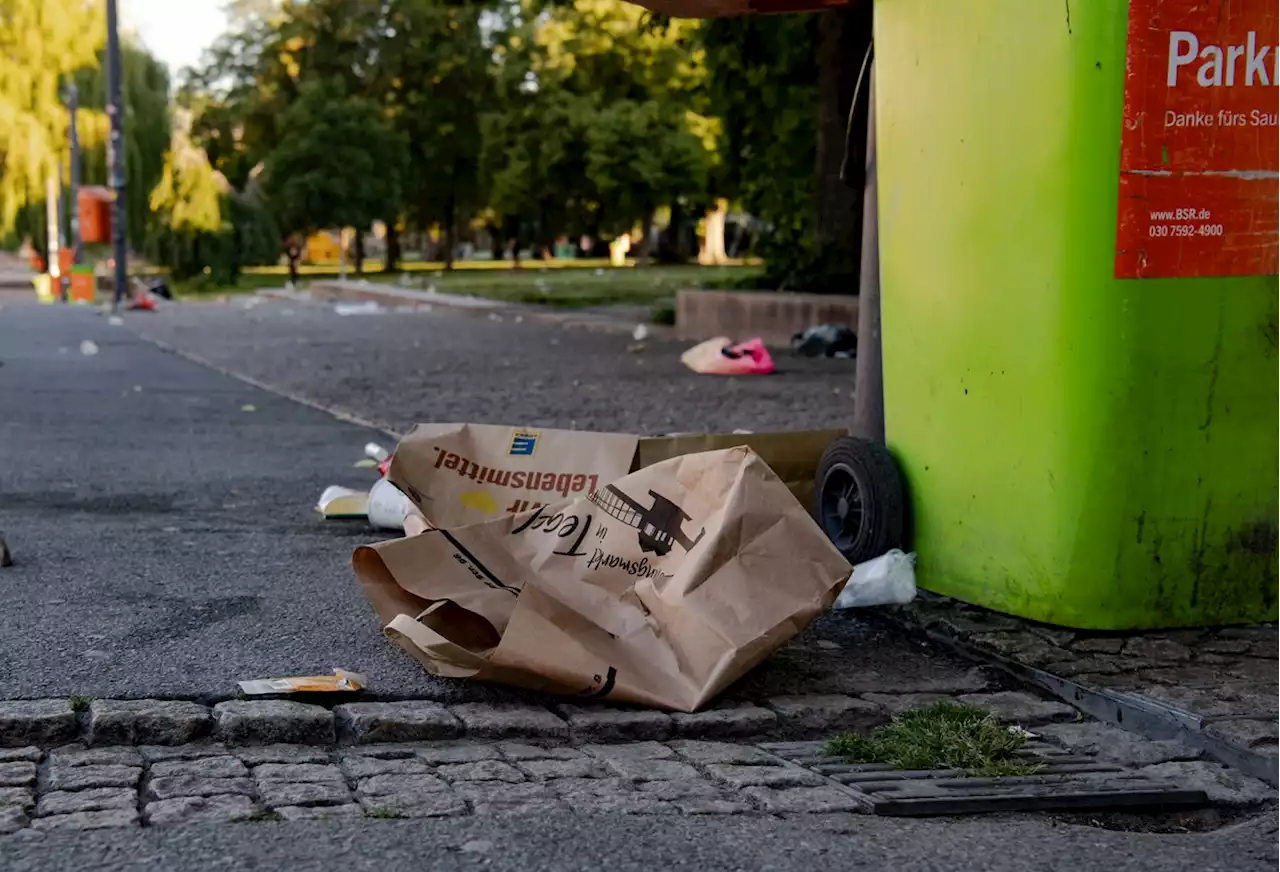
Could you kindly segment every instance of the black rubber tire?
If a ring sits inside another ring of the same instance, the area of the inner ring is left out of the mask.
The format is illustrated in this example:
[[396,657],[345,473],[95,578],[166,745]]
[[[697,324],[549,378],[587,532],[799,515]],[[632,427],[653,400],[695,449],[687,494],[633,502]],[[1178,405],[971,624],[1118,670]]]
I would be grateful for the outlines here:
[[819,464],[814,483],[814,515],[826,535],[849,561],[856,564],[879,556],[892,548],[902,548],[905,522],[905,490],[900,472],[892,456],[883,444],[848,436],[838,438],[828,446]]

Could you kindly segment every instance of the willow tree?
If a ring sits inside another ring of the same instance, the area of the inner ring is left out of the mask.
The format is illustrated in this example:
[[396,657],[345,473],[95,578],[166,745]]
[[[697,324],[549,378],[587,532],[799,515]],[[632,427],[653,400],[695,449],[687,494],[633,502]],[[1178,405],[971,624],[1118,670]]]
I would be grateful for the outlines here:
[[[166,66],[133,40],[124,37],[121,48],[122,94],[124,112],[127,236],[132,247],[141,250],[156,229],[149,210],[149,195],[161,178],[172,133],[169,99],[170,79]],[[84,70],[76,77],[80,104],[92,112],[87,125],[81,124],[83,184],[104,185],[109,181],[106,142],[107,137],[105,55],[100,52],[94,66]]]
[[[96,63],[96,55],[105,38],[105,8],[101,0],[0,0],[0,239],[12,239],[23,230],[30,233],[41,225],[35,211],[44,200],[45,183],[61,171],[68,120],[60,91],[70,73]],[[18,225],[23,212],[31,214],[33,220]]]

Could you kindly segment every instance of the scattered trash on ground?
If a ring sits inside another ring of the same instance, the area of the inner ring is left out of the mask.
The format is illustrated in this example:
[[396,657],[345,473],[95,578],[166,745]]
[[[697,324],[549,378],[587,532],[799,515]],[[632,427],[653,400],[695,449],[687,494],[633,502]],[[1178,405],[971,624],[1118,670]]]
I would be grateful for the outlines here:
[[364,675],[335,667],[333,675],[302,676],[241,681],[237,684],[245,695],[268,695],[298,693],[329,692],[357,692],[367,687],[368,681]]
[[637,342],[642,342],[649,336],[649,329],[645,324],[640,323],[635,326],[632,333],[633,339]]
[[13,565],[13,558],[4,536],[0,533],[0,567],[8,567]]
[[107,318],[107,323],[112,326],[122,326],[124,323],[124,319],[117,315],[112,315]]
[[162,279],[144,280],[136,277],[132,282],[129,300],[126,309],[132,311],[156,311],[158,299],[172,300],[172,295],[167,285]]
[[694,372],[717,375],[765,375],[774,372],[774,364],[761,339],[757,338],[734,344],[726,337],[717,337],[698,344],[682,354],[681,361]]
[[256,412],[256,406],[252,404],[245,404],[241,406],[241,411],[249,413]]
[[643,352],[647,347],[647,343],[643,342],[636,342],[627,344],[626,351],[633,354]]
[[336,485],[332,485],[324,489],[315,509],[327,519],[343,519],[366,518],[368,514],[369,492]]
[[172,300],[172,294],[166,282],[162,279],[156,279],[144,284],[145,291],[157,297],[167,300]]
[[879,557],[856,565],[848,582],[835,603],[834,608],[839,609],[855,608],[909,603],[916,597],[914,566],[916,557],[914,553],[908,554],[898,549],[892,549]]
[[856,333],[845,324],[823,324],[814,326],[793,335],[791,342],[791,348],[794,353],[808,357],[824,356],[829,357],[852,357],[856,351],[857,340]]
[[364,458],[356,462],[355,468],[375,468],[380,478],[368,492],[336,485],[326,488],[315,508],[327,519],[367,519],[375,529],[403,529],[406,515],[418,512],[411,501],[385,478],[391,462],[389,451],[376,443],[370,442],[364,446]]
[[93,356],[99,354],[99,347],[94,341],[85,339],[81,342],[79,348],[81,354],[85,356]]
[[[535,432],[517,432],[505,445],[503,466],[481,466],[476,452],[466,456],[418,441],[416,475],[399,481],[434,523],[439,505],[424,498],[423,489],[436,489],[444,469],[464,488],[491,481],[554,501],[469,526],[434,530],[356,550],[354,570],[390,635],[433,674],[487,680],[576,696],[629,702],[683,711],[698,710],[829,608],[851,569],[783,480],[747,446],[671,457],[624,476],[596,481],[578,470],[592,454],[629,455],[640,440],[616,434],[577,434],[579,451],[557,457]],[[392,459],[391,479],[404,473],[405,440]],[[519,469],[519,458],[532,458],[537,451],[537,471]],[[480,500],[468,489],[467,509]],[[491,496],[484,508],[503,510]]]
[[417,509],[405,494],[385,478],[380,478],[369,491],[367,499],[367,518],[373,529],[396,530],[404,530],[406,518],[417,513]]
[[334,305],[334,311],[337,315],[342,316],[373,315],[382,313],[383,307],[376,301],[371,300],[357,303],[347,302],[341,302]]
[[370,442],[365,444],[364,451],[366,459],[373,461],[381,477],[386,477],[391,459],[391,454],[387,450],[377,443]]

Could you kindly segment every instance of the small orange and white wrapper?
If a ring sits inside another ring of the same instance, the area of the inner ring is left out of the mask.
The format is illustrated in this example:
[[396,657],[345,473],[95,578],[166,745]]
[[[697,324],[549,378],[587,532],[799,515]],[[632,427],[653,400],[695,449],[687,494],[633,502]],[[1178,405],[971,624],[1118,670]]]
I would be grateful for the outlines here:
[[362,690],[368,683],[364,675],[337,668],[332,675],[302,676],[249,680],[238,682],[241,691],[247,695],[267,695],[312,692],[352,692]]

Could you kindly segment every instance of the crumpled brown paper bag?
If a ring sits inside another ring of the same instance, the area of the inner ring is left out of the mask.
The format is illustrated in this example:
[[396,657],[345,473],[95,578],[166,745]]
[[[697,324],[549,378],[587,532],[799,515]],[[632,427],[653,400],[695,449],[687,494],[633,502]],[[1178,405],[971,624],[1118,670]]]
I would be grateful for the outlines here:
[[696,711],[830,607],[852,569],[773,471],[747,447],[675,457],[631,474],[572,501],[453,529],[429,530],[415,536],[357,549],[353,558],[356,574],[390,635],[434,674],[494,681],[578,697],[617,700],[683,711]]
[[748,445],[781,477],[805,507],[810,504],[815,473],[826,447],[845,431],[831,430],[741,434],[689,434],[661,437],[640,437],[624,434],[458,423],[418,424],[397,446],[387,478],[410,498],[431,526],[452,528],[582,497],[627,474],[674,456]]

